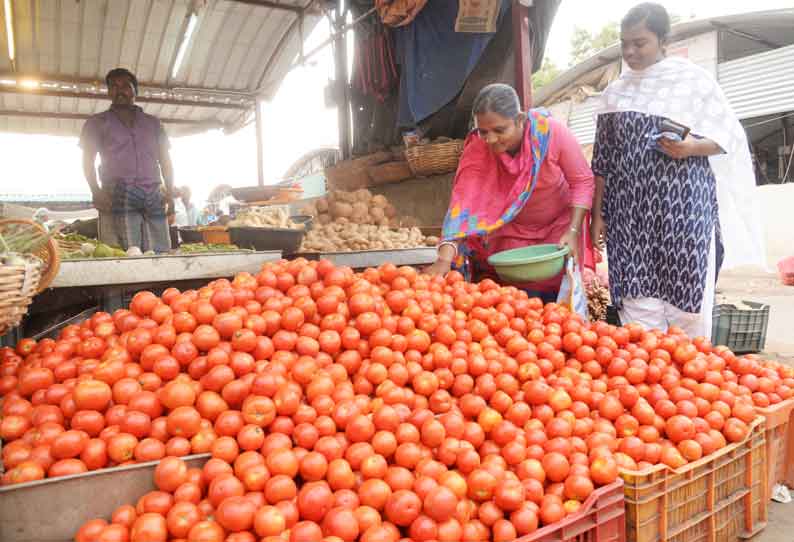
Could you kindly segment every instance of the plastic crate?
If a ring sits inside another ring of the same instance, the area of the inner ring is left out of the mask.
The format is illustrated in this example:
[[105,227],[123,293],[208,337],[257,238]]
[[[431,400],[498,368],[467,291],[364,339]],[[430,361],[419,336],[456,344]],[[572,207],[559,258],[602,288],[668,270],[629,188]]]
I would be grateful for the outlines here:
[[753,536],[765,527],[767,519],[768,493],[766,470],[766,450],[764,420],[759,417],[751,426],[750,435],[742,442],[732,444],[710,455],[676,470],[660,465],[641,471],[620,471],[624,482],[627,541],[632,542],[658,541],[663,542],[732,542]]
[[557,523],[544,527],[535,532],[518,539],[514,542],[626,542],[626,534],[624,496],[622,479],[594,491],[583,504],[579,511]]
[[765,429],[768,489],[770,493],[767,498],[771,498],[771,491],[775,484],[782,483],[790,487],[794,487],[794,434],[794,426],[791,422],[791,418],[794,413],[794,399],[789,399],[767,408],[756,408],[757,412],[765,418]]
[[229,232],[227,228],[222,226],[210,226],[200,229],[204,244],[231,244],[231,240]]
[[758,352],[763,350],[765,343],[769,318],[769,306],[764,304],[746,301],[742,302],[751,309],[740,309],[733,305],[724,304],[715,306],[713,310],[712,331],[712,344],[726,346],[736,353]]

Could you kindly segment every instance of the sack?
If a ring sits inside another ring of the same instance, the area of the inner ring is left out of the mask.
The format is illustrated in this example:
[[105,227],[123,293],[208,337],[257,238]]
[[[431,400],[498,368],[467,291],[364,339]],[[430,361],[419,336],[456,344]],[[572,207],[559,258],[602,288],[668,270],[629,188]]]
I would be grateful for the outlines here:
[[457,17],[455,23],[455,31],[461,33],[496,33],[496,22],[498,17],[501,1],[499,0],[459,0],[459,8]]
[[588,321],[589,317],[586,293],[583,286],[582,276],[578,266],[575,262],[573,258],[568,258],[566,262],[566,271],[563,276],[558,296],[557,303],[565,306]]

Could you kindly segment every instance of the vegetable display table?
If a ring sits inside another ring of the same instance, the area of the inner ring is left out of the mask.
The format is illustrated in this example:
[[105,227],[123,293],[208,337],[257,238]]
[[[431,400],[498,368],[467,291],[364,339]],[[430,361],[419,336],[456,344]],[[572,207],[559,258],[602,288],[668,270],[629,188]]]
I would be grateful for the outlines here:
[[264,263],[281,259],[281,252],[277,251],[262,252],[229,252],[91,259],[66,260],[62,262],[59,272],[48,289],[36,296],[30,308],[27,320],[0,338],[0,345],[14,345],[25,336],[43,337],[51,335],[73,320],[83,320],[98,310],[112,312],[127,305],[130,297],[137,291],[146,290],[161,291],[169,287],[175,287],[182,290],[199,287],[215,279],[232,277],[241,271],[256,274]]
[[385,263],[392,263],[398,266],[408,265],[413,266],[422,266],[434,263],[437,257],[437,249],[433,247],[418,247],[420,248],[385,250],[375,250],[348,252],[308,253],[297,254],[293,257],[303,257],[309,260],[328,259],[338,266],[348,266],[354,269],[361,269],[369,267],[377,267]]
[[230,277],[240,272],[256,273],[263,263],[280,259],[281,255],[277,250],[270,252],[230,252],[201,254],[128,257],[121,259],[108,258],[79,260],[67,260],[62,262],[60,271],[52,283],[51,288],[58,288],[126,285],[157,282]]

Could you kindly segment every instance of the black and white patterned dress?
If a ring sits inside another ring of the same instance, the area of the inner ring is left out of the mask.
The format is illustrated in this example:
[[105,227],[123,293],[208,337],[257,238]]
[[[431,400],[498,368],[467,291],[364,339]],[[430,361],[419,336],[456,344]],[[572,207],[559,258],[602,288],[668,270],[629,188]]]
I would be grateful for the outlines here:
[[720,240],[715,178],[707,157],[692,157],[681,160],[674,159],[657,150],[648,136],[660,132],[662,117],[629,111],[599,115],[593,154],[592,167],[594,174],[604,178],[603,214],[607,224],[607,247],[610,287],[613,303],[620,308],[624,299],[649,297],[662,300],[685,312],[697,313],[701,310],[707,273],[710,244],[715,239],[718,270],[722,253]]

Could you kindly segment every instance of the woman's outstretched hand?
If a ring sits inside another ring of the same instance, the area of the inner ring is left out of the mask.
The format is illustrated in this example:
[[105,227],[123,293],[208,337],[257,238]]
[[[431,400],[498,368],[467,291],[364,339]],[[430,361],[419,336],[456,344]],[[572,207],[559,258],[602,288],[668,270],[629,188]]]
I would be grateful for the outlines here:
[[445,276],[451,269],[451,262],[439,259],[429,266],[423,269],[423,273],[435,276],[436,275]]

